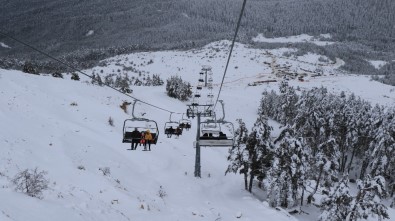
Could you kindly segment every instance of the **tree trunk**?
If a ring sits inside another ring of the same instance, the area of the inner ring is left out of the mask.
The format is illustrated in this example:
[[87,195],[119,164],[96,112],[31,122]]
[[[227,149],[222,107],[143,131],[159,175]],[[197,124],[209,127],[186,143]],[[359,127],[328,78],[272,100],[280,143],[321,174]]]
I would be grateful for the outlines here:
[[369,164],[369,160],[368,157],[365,157],[365,158],[362,163],[361,170],[359,178],[362,179],[364,178],[367,168]]
[[348,165],[348,170],[347,170],[349,174],[352,166],[353,159],[355,155],[356,149],[358,148],[354,147],[351,157],[350,161]]
[[250,176],[250,180],[248,192],[249,191],[251,194],[252,190],[253,180],[255,176],[251,174]]
[[244,178],[245,190],[248,190],[248,176],[247,172],[244,172]]
[[312,199],[315,193],[317,192],[320,181],[322,176],[323,170],[324,165],[321,165],[320,168],[320,170],[318,178],[316,182],[316,184],[313,192],[308,196],[307,200],[307,204],[311,204]]

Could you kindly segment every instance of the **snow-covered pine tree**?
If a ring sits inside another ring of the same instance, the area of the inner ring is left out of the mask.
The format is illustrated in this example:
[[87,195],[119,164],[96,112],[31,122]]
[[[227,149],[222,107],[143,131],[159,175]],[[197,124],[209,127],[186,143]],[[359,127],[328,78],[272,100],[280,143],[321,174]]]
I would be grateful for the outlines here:
[[117,88],[121,87],[121,83],[122,79],[120,75],[117,75],[115,79],[114,86]]
[[262,98],[261,98],[259,110],[258,112],[261,114],[263,114],[276,120],[277,113],[279,109],[279,103],[278,105],[279,100],[278,98],[279,96],[273,91],[269,92],[265,91],[263,94]]
[[296,93],[294,88],[289,86],[287,81],[282,81],[279,89],[280,89],[279,103],[280,107],[280,111],[278,117],[280,123],[284,125],[288,124],[292,125],[297,112],[296,104],[298,101],[298,96]]
[[91,80],[91,84],[93,84],[93,85],[97,83],[96,74],[93,73],[92,76]]
[[348,175],[344,175],[335,187],[336,188],[332,188],[328,196],[322,200],[321,204],[321,208],[323,211],[319,218],[319,221],[342,221],[346,220],[346,219],[349,214],[351,210],[351,203],[353,199],[349,192],[349,188]]
[[363,179],[369,171],[369,165],[371,165],[372,159],[372,152],[374,151],[375,147],[375,143],[377,143],[377,134],[380,134],[382,124],[384,115],[385,113],[384,108],[381,106],[377,105],[372,108],[370,122],[371,120],[371,130],[369,134],[371,136],[368,138],[373,139],[366,145],[368,145],[368,149],[363,153],[362,162],[359,178]]
[[327,135],[331,133],[326,133],[325,128],[325,124],[327,116],[327,109],[325,109],[328,101],[327,91],[323,88],[314,88],[309,91],[303,92],[296,106],[298,111],[295,117],[294,122],[294,127],[298,135],[303,137],[306,139],[306,143],[311,147],[312,151],[312,155],[314,156],[318,153],[320,145],[328,140]]
[[248,190],[248,172],[249,168],[248,157],[248,153],[246,147],[248,136],[248,128],[247,130],[245,123],[241,120],[243,119],[237,119],[238,127],[235,132],[234,137],[235,135],[235,142],[231,149],[229,149],[228,161],[230,163],[225,173],[225,175],[230,172],[235,173],[239,172],[239,173],[244,175],[245,190],[249,191]]
[[167,79],[166,90],[168,96],[171,97],[176,98],[182,101],[185,101],[189,99],[192,95],[191,87],[190,83],[182,81],[181,77],[177,76],[171,76],[171,78],[169,79]]
[[107,75],[106,77],[105,75],[104,82],[106,85],[114,86],[114,81],[111,75]]
[[168,80],[167,78],[166,91],[168,96],[170,97],[177,98],[177,89],[180,83],[181,80],[182,79],[177,76],[171,76]]
[[327,189],[329,189],[337,178],[339,163],[340,154],[338,146],[335,139],[329,139],[328,141],[320,145],[318,149],[318,153],[313,157],[311,159],[311,168],[310,175],[313,180],[315,180],[315,186],[313,191],[309,195],[307,199],[307,203],[311,203],[314,199],[314,195],[317,191],[320,186],[322,186]]
[[[394,160],[395,152],[395,111],[391,110],[386,113],[387,114],[383,117],[381,125],[376,132],[374,140],[371,144],[371,156],[372,160],[370,165],[371,175],[374,176],[380,175],[386,177],[390,177],[394,175],[390,173],[395,171],[395,158]],[[394,180],[394,178],[391,179]]]
[[103,82],[102,79],[99,74],[97,74],[96,79],[96,81],[99,86],[103,86]]
[[153,78],[152,85],[155,86],[160,86],[164,84],[163,80],[158,76],[160,75],[153,74]]
[[281,132],[275,142],[275,148],[273,161],[272,165],[267,174],[268,176],[268,196],[270,205],[274,207],[280,206],[285,208],[289,208],[299,204],[299,200],[303,201],[303,195],[305,188],[305,183],[307,179],[307,173],[309,170],[309,156],[311,153],[309,146],[305,145],[302,138],[296,138],[294,130],[288,126]]
[[190,83],[186,82],[182,82],[181,87],[179,89],[178,99],[182,101],[188,101],[186,100],[190,100],[188,99],[192,97],[192,92]]
[[152,80],[150,76],[148,75],[146,79],[146,81],[144,85],[147,86],[152,86]]
[[143,82],[138,78],[136,78],[134,82],[134,85],[137,86],[142,86],[143,84]]
[[387,207],[381,203],[381,199],[386,195],[385,184],[385,179],[381,176],[377,176],[372,179],[368,174],[364,180],[358,180],[357,184],[358,190],[357,196],[353,200],[351,203],[349,215],[347,217],[346,221],[356,221],[362,219],[367,219],[370,217],[377,217],[378,220],[382,220],[389,217],[387,211]]
[[254,159],[251,163],[250,181],[249,186],[250,193],[252,188],[252,183],[255,176],[259,181],[259,187],[262,181],[266,176],[266,174],[270,167],[273,159],[273,151],[274,147],[273,142],[271,136],[271,131],[274,129],[269,125],[267,116],[261,113],[258,117],[252,129],[252,133],[251,133],[247,142],[251,146],[248,146],[250,155],[255,151],[256,158],[249,158]]
[[373,140],[372,132],[374,131],[372,127],[373,126],[372,119],[372,107],[369,103],[358,98],[353,105],[353,115],[350,120],[349,124],[352,129],[352,135],[349,143],[350,147],[349,160],[346,170],[348,174],[355,165],[353,164],[356,158],[362,158],[364,153],[368,150],[370,142]]

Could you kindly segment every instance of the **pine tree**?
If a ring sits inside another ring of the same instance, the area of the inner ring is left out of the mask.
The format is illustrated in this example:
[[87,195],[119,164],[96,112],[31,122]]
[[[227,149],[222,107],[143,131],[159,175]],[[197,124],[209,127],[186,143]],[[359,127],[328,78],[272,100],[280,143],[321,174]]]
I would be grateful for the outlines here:
[[96,78],[96,74],[92,74],[91,83],[91,84],[95,85],[93,84],[96,84],[97,80]]
[[96,78],[97,79],[97,83],[99,86],[103,86],[103,82],[102,79],[99,74],[98,74]]
[[[303,195],[305,188],[305,183],[307,179],[308,166],[310,151],[309,147],[304,144],[303,139],[295,137],[295,133],[289,126],[281,132],[279,137],[275,141],[275,147],[273,164],[268,172],[268,181],[269,185],[268,194],[270,205],[274,207],[280,206],[285,208],[289,208],[298,205],[300,198],[301,204],[303,201]],[[300,191],[302,194],[300,197]]]
[[386,195],[385,186],[385,179],[381,176],[377,176],[372,179],[369,175],[363,180],[358,180],[357,184],[358,190],[357,196],[354,199],[351,204],[351,209],[349,214],[346,220],[352,221],[356,221],[360,219],[366,219],[372,216],[377,216],[379,221],[385,218],[389,218],[387,211],[387,207],[381,203],[381,199]]
[[171,97],[176,98],[182,101],[187,101],[192,95],[191,87],[190,83],[182,81],[181,77],[177,76],[173,76],[169,79],[167,79],[166,90],[168,96]]
[[380,175],[386,177],[391,177],[391,172],[395,171],[395,159],[393,159],[395,155],[395,132],[394,134],[395,128],[395,112],[390,110],[382,119],[380,126],[376,132],[375,137],[371,144],[371,156],[372,160],[370,166],[371,172],[370,172],[372,176]]
[[316,181],[315,187],[308,197],[308,203],[312,203],[314,195],[317,191],[320,185],[328,189],[332,186],[334,182],[337,178],[339,163],[340,154],[338,146],[335,139],[331,139],[326,142],[320,145],[318,149],[319,150],[315,157],[312,157],[311,164],[312,162],[312,179]]
[[150,76],[148,74],[148,78],[147,76],[146,81],[144,85],[147,86],[151,86],[152,84],[152,80]]
[[339,182],[336,187],[331,190],[328,197],[324,198],[321,204],[321,208],[323,211],[319,218],[319,221],[344,221],[347,217],[351,210],[351,203],[353,199],[349,192],[348,177],[346,174]]
[[298,101],[298,96],[295,91],[293,87],[288,86],[288,85],[287,81],[282,81],[280,85],[280,94],[281,92],[279,99],[280,110],[281,110],[278,117],[280,123],[284,125],[288,124],[292,125],[297,112],[296,104]]
[[106,77],[105,75],[104,84],[111,86],[114,86],[114,81],[112,77],[113,76],[108,75]]
[[158,76],[160,75],[153,74],[153,78],[152,83],[153,86],[160,86],[164,84],[163,80]]
[[230,172],[235,173],[239,172],[239,173],[244,175],[244,178],[245,190],[248,190],[248,172],[249,168],[248,159],[248,154],[246,146],[248,137],[248,128],[247,130],[245,123],[241,120],[243,119],[237,119],[238,125],[239,125],[234,135],[235,139],[235,143],[229,151],[228,160],[230,163],[225,173],[225,175]]

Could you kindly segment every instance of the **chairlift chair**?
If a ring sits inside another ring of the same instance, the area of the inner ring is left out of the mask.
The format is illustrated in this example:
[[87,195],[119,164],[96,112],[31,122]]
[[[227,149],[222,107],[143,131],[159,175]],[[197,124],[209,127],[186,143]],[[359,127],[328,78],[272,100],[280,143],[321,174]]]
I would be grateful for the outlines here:
[[[179,123],[175,121],[173,121],[169,122],[171,121],[165,123],[164,132],[166,135],[171,134],[175,134],[175,130],[178,126],[179,128]],[[182,127],[181,129],[180,127],[181,131],[178,135],[181,135],[182,133]],[[174,130],[171,130],[172,129]]]
[[152,144],[156,144],[158,140],[159,134],[159,130],[156,121],[148,119],[142,118],[130,118],[132,119],[127,119],[124,121],[123,130],[123,138],[122,142],[125,143],[132,143],[132,141],[140,141],[141,137],[133,137],[132,133],[137,127],[137,129],[140,133],[145,132],[149,130],[151,134],[153,139],[151,143]]
[[182,120],[181,118],[179,121],[179,127],[181,128],[185,128],[183,129],[189,130],[191,127],[191,120],[187,119],[183,117],[184,116],[184,112],[182,115]]
[[[170,113],[170,117],[168,122],[165,122],[164,131],[165,134],[167,135],[171,134],[170,135],[174,134],[177,135],[181,135],[182,133],[183,128],[181,128],[179,127],[179,123],[178,121],[174,121],[171,119],[172,113]],[[181,129],[177,132],[177,128]]]
[[201,123],[201,128],[202,136],[199,137],[199,145],[202,146],[211,146],[226,147],[230,147],[234,145],[234,127],[233,123],[224,120],[225,114],[224,104],[222,100],[219,100],[221,104],[223,113],[223,117],[217,121],[215,116],[213,120],[207,121]]
[[132,143],[132,141],[138,141],[142,138],[140,137],[133,137],[132,133],[137,127],[137,129],[140,133],[145,132],[149,130],[152,136],[152,140],[151,144],[156,144],[158,140],[159,135],[159,131],[158,126],[156,121],[149,119],[143,118],[139,118],[134,116],[134,112],[135,104],[136,104],[138,100],[135,100],[133,104],[132,114],[132,118],[131,119],[127,119],[124,121],[123,128],[123,137],[122,142],[125,143]]
[[[199,139],[199,145],[202,146],[224,147],[230,147],[234,145],[234,127],[232,123],[230,122],[223,121],[219,122],[219,121],[214,124],[207,124],[207,122],[203,122],[201,125],[202,127],[201,131],[202,133]],[[224,127],[228,129],[225,134]]]

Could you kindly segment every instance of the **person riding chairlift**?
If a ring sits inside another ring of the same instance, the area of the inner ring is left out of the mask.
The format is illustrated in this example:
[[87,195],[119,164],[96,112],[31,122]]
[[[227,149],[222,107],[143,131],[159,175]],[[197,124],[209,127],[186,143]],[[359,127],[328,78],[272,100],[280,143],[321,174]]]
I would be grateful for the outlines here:
[[151,135],[150,130],[148,130],[145,132],[144,139],[145,141],[144,146],[144,150],[147,150],[147,143],[148,145],[148,149],[149,147],[148,151],[151,151],[151,148],[150,148],[152,140],[153,140],[152,133]]
[[138,128],[134,128],[136,129],[132,132],[131,133],[132,141],[131,146],[131,150],[136,150],[137,146],[139,143],[141,139],[141,134],[138,130]]

